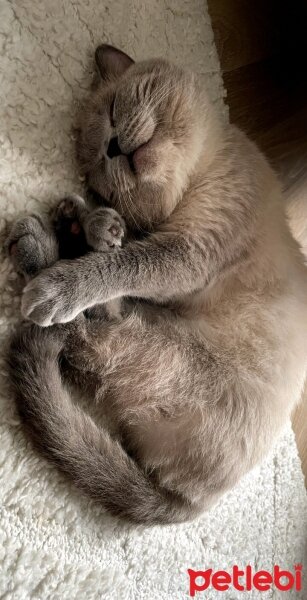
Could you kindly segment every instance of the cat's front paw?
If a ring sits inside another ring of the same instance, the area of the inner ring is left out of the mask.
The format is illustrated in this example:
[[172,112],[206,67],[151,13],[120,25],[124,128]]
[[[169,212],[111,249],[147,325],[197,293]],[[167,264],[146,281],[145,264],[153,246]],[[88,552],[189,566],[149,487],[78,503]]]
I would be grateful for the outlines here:
[[114,209],[101,207],[89,213],[86,217],[83,222],[84,229],[87,242],[95,251],[106,251],[116,247],[122,246],[126,235],[126,227],[124,221],[118,213]]
[[6,250],[12,261],[17,272],[27,277],[33,277],[43,269],[53,264],[58,258],[58,246],[56,238],[45,220],[38,215],[34,214],[20,219],[15,222],[6,241]]
[[79,274],[77,264],[73,261],[59,261],[53,266],[45,270],[31,281],[24,289],[22,299],[21,310],[24,317],[31,320],[41,326],[49,326],[55,323],[63,323],[71,321],[86,307],[82,305],[82,301],[81,286],[79,284]]

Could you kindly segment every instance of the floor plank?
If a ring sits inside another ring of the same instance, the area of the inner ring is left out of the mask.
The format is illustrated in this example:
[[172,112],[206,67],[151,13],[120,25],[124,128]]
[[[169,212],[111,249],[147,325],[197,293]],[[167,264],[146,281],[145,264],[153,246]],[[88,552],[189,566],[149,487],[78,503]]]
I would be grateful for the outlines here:
[[273,53],[276,42],[274,38],[277,34],[276,30],[272,33],[274,25],[274,10],[273,3],[266,0],[257,0],[257,2],[252,2],[249,0],[209,0],[208,4],[214,31],[216,44],[222,68],[224,73],[232,71],[246,65],[257,62]]

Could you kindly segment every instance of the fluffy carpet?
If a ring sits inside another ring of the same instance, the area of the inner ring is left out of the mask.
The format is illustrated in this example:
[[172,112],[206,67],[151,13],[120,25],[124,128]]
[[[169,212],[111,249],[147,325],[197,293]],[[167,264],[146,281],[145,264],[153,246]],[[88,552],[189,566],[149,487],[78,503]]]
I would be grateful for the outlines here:
[[[297,451],[290,425],[266,462],[249,475],[208,514],[191,524],[149,529],[124,525],[106,514],[77,492],[56,469],[35,453],[25,437],[7,390],[4,365],[1,361],[0,408],[1,430],[0,457],[0,562],[0,597],[12,600],[40,599],[67,600],[77,599],[160,600],[187,598],[189,591],[187,569],[227,569],[236,565],[272,570],[274,563],[293,570],[293,564],[303,561],[306,518],[306,499]],[[9,221],[23,211],[39,210],[55,202],[63,193],[82,190],[74,162],[72,126],[76,103],[83,97],[90,84],[93,48],[102,41],[113,43],[139,58],[157,55],[166,56],[196,70],[205,81],[212,99],[226,116],[223,101],[224,95],[208,12],[203,0],[29,0],[2,0],[0,7],[1,81],[1,130],[0,161],[1,203],[0,224],[3,235]],[[19,313],[19,285],[6,259],[1,261],[0,332],[3,349]],[[226,599],[237,599],[237,592],[229,590],[222,595]],[[275,591],[261,593],[263,598],[278,598]],[[211,590],[207,598],[221,597],[221,593]],[[248,598],[259,598],[259,592],[246,593]]]

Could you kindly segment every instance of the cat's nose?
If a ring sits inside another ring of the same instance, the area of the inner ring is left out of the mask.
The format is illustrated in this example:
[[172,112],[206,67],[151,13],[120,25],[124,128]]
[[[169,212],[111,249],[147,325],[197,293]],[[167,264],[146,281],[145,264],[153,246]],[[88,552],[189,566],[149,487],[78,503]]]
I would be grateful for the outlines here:
[[111,159],[118,156],[122,153],[118,143],[118,136],[114,137],[110,140],[107,150],[107,156]]

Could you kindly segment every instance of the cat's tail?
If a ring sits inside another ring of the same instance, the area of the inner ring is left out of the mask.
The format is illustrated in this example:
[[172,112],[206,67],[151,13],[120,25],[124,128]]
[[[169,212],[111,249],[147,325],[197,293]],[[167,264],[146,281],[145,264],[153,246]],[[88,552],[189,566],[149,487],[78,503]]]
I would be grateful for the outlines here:
[[19,412],[37,447],[67,473],[78,487],[112,513],[138,523],[148,524],[181,522],[191,518],[197,513],[183,498],[156,486],[127,454],[119,442],[112,439],[108,432],[96,425],[93,419],[72,402],[69,392],[62,383],[59,361],[63,343],[55,328],[40,328],[35,325],[28,325],[17,332],[11,344],[8,359],[10,379]]

